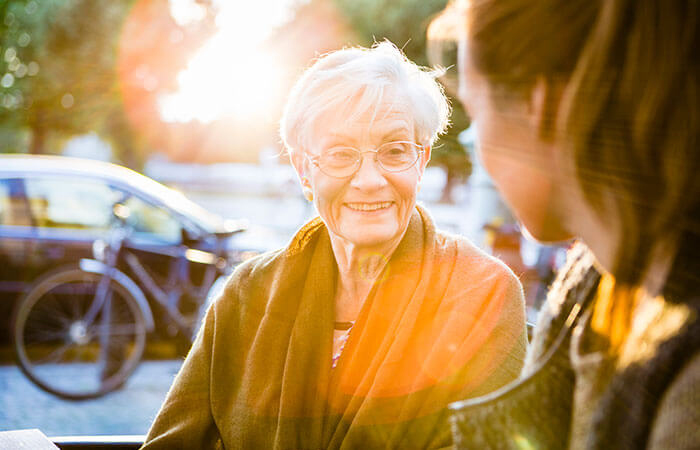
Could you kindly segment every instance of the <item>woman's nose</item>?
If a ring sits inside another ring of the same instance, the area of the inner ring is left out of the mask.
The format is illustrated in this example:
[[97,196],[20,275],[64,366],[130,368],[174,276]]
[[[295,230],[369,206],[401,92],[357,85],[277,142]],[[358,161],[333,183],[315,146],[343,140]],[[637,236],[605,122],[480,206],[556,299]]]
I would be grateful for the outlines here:
[[381,187],[387,183],[376,157],[376,153],[367,152],[363,154],[360,162],[360,166],[350,182],[352,186],[362,190],[372,190]]

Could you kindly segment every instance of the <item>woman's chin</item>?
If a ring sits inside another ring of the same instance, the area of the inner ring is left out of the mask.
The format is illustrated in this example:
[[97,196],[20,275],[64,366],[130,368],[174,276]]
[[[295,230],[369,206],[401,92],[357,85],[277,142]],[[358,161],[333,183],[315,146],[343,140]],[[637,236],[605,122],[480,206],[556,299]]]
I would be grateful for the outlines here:
[[570,241],[576,237],[560,227],[554,227],[546,223],[541,226],[530,227],[525,222],[520,222],[521,230],[524,236],[529,240],[545,244],[558,244],[564,242]]
[[378,224],[368,225],[366,224],[361,226],[347,227],[343,227],[338,234],[351,244],[357,247],[381,247],[392,243],[400,234],[394,224],[390,225]]

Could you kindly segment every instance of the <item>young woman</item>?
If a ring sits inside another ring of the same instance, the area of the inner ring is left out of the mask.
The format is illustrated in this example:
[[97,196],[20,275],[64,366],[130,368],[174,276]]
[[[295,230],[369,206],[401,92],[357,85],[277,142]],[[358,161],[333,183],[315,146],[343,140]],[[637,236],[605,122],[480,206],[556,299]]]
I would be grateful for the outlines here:
[[454,404],[457,446],[475,448],[700,448],[700,188],[700,87],[698,83],[700,2],[680,0],[477,0],[455,2],[433,23],[429,33],[434,44],[449,36],[458,42],[459,96],[475,124],[480,142],[480,156],[502,194],[529,233],[545,243],[578,237],[589,249],[576,248],[549,295],[521,379],[489,397]]

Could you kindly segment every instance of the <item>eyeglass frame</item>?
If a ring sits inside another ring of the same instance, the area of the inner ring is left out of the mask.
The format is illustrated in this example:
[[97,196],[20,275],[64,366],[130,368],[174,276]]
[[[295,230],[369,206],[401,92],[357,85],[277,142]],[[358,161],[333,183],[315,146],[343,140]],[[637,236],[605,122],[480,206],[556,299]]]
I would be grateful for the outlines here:
[[[305,152],[305,157],[313,164],[317,166],[323,173],[331,177],[340,179],[350,177],[356,174],[362,165],[362,155],[366,153],[374,153],[374,160],[382,170],[391,173],[399,173],[408,170],[417,163],[425,152],[425,146],[412,141],[390,141],[380,145],[378,148],[370,150],[365,150],[363,151],[351,146],[336,146],[339,148],[352,149],[358,153],[358,157],[355,164],[356,166],[352,172],[344,176],[338,176],[330,174],[323,170],[318,161],[321,157],[321,155],[308,156],[310,155]],[[391,144],[409,144],[418,148],[416,159],[409,165],[405,168],[397,170],[390,170],[384,167],[378,157],[379,148]]]

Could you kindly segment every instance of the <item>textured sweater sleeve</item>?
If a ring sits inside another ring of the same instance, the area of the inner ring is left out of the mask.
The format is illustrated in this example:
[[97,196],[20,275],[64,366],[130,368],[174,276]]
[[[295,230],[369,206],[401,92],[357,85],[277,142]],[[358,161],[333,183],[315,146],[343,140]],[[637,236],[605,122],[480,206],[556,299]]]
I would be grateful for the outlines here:
[[215,310],[212,306],[208,311],[203,325],[194,343],[173,383],[159,412],[148,433],[143,449],[175,449],[216,448],[219,435],[212,416],[210,398],[210,372]]
[[653,423],[649,441],[649,449],[700,449],[700,354],[696,354],[676,378],[662,398],[655,418]]

